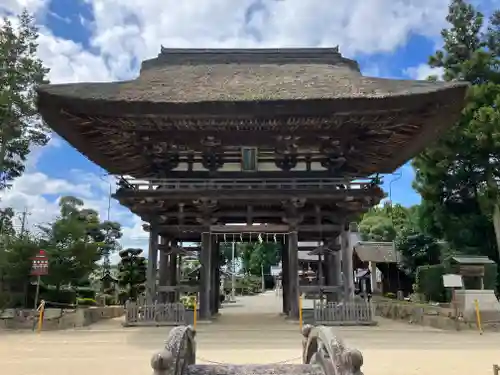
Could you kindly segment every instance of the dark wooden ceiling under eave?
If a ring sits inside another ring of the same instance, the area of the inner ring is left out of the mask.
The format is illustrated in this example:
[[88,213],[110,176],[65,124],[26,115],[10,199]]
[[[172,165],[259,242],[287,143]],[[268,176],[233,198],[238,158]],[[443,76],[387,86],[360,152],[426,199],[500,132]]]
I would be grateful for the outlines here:
[[248,139],[249,129],[254,129],[266,135],[260,139],[275,139],[271,135],[287,134],[298,135],[307,143],[317,145],[319,136],[337,137],[339,133],[357,143],[357,156],[347,156],[347,164],[362,175],[391,172],[415,155],[455,123],[462,109],[467,84],[456,83],[382,79],[362,76],[354,61],[343,58],[335,49],[234,50],[163,50],[157,58],[144,62],[140,76],[134,80],[124,82],[67,84],[42,86],[38,91],[38,108],[47,124],[57,133],[90,159],[111,173],[144,177],[152,156],[145,154],[140,139],[145,133],[156,142],[172,141],[195,145],[205,135],[217,134],[230,136],[233,143],[242,144]]

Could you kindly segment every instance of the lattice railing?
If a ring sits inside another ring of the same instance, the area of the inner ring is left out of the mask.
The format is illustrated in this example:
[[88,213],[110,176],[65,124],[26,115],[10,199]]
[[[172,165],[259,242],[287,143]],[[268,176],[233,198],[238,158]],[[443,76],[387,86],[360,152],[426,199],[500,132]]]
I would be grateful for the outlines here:
[[272,190],[276,189],[283,190],[321,190],[325,189],[332,190],[365,190],[374,186],[371,180],[367,179],[348,180],[336,178],[322,179],[255,179],[244,178],[240,179],[157,179],[147,180],[125,179],[121,180],[120,187],[124,189],[164,191],[181,190],[241,190],[245,191],[252,190]]

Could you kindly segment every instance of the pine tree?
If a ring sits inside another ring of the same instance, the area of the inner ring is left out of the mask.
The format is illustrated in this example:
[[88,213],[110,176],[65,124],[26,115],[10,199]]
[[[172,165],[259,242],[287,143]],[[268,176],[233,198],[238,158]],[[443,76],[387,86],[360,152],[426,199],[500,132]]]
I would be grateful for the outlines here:
[[0,25],[0,180],[0,190],[4,188],[14,179],[24,173],[24,165],[31,147],[46,144],[48,140],[48,131],[37,112],[35,104],[35,90],[38,85],[46,82],[46,76],[49,70],[44,67],[41,60],[37,56],[37,47],[38,32],[33,17],[25,10],[19,17],[16,27],[9,19],[4,18]]
[[[412,161],[417,174],[414,186],[423,198],[422,209],[426,214],[424,226],[434,235],[438,235],[447,241],[456,249],[465,253],[482,254],[499,261],[492,221],[492,216],[497,200],[500,165],[500,75],[498,68],[500,61],[500,12],[495,12],[489,21],[472,5],[462,0],[453,0],[450,6],[447,20],[451,26],[441,32],[444,42],[442,50],[438,50],[429,60],[429,66],[443,68],[444,72],[443,80],[464,80],[472,83],[467,95],[467,103],[458,122],[442,139]],[[486,32],[482,32],[487,23]]]

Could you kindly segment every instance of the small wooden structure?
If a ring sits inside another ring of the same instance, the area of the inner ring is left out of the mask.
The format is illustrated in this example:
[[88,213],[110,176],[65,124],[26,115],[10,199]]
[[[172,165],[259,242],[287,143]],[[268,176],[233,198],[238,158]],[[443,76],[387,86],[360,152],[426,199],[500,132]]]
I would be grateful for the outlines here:
[[[396,294],[399,290],[411,290],[411,282],[398,268],[397,264],[400,258],[400,255],[395,248],[393,242],[383,242],[361,241],[354,245],[354,268],[368,270],[370,279],[369,285],[371,293],[385,293],[392,292]],[[377,269],[381,272],[382,278],[380,284],[377,279]],[[361,285],[357,285],[357,290],[362,290]]]
[[346,301],[339,303],[332,302],[314,301],[314,324],[327,325],[327,326],[344,325],[376,325],[374,308],[371,302],[365,301],[346,302]]
[[484,290],[484,284],[483,280],[485,273],[485,264],[495,264],[495,262],[485,256],[454,256],[449,259],[452,273],[462,276],[463,286],[464,289],[477,290]]
[[181,302],[167,303],[157,303],[159,302],[149,303],[143,296],[136,301],[127,301],[125,305],[125,326],[176,326],[180,325],[191,324],[193,319],[192,310],[191,315]]

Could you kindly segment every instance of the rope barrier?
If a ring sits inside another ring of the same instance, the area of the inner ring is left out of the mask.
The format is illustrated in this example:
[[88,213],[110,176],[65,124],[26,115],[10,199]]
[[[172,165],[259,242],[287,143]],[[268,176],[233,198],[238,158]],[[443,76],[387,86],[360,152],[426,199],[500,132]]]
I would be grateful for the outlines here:
[[[216,239],[222,238],[224,242],[244,242],[243,237],[248,235],[252,241],[252,236],[257,237],[256,240],[261,243],[265,242],[270,243],[277,243],[280,236],[284,240],[286,236],[292,234],[297,233],[296,231],[284,232],[265,232],[259,231],[257,227],[255,231],[243,231],[235,233],[236,232],[211,232],[213,231],[205,232],[200,233],[203,234],[210,234],[210,236],[215,236]],[[228,241],[228,239],[232,239],[232,241]],[[272,240],[270,242],[270,236]]]
[[[201,357],[197,356],[196,358],[197,364],[199,360],[210,364],[219,365],[230,365],[234,366],[234,363],[229,363],[214,361]],[[271,363],[266,363],[266,365],[271,365],[269,366],[284,364],[288,363],[293,361],[302,360],[302,356],[297,356],[299,357],[296,357]]]
[[73,308],[75,308],[79,306],[76,304],[63,303],[57,302],[48,301],[44,301],[45,303],[45,305],[55,306],[59,306],[60,307],[65,306]]

